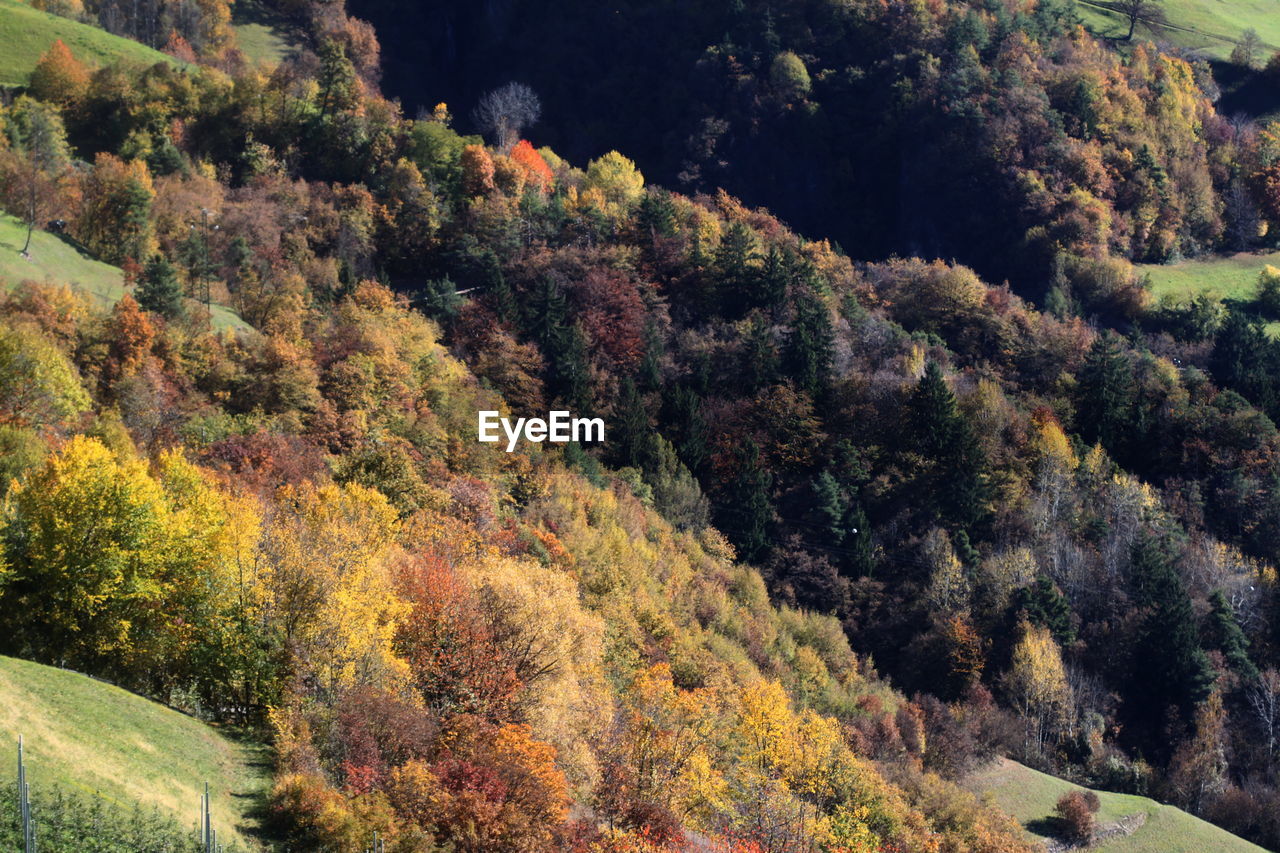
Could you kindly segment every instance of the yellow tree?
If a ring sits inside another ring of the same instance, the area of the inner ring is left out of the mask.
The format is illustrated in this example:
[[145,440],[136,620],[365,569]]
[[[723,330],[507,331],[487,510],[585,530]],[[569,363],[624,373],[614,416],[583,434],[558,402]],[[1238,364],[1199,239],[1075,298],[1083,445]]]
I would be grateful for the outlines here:
[[0,423],[14,423],[22,425],[59,426],[90,407],[91,402],[81,383],[75,367],[61,349],[36,329],[26,325],[12,326],[0,322]]
[[971,583],[967,571],[957,556],[947,534],[940,528],[935,527],[927,535],[923,544],[923,551],[930,568],[930,582],[926,597],[932,610],[940,614],[956,614],[967,609],[971,596]]
[[1042,749],[1047,738],[1068,721],[1071,708],[1071,694],[1059,648],[1047,628],[1023,623],[1022,637],[1013,650],[1011,667],[1004,680],[1004,685],[1014,705],[1027,723],[1027,749],[1038,753]]
[[607,216],[616,222],[621,220],[639,199],[644,187],[644,177],[632,161],[616,151],[611,151],[589,163],[584,185],[583,202],[594,201]]
[[267,616],[285,646],[292,651],[294,665],[326,694],[362,683],[395,688],[407,682],[407,667],[392,650],[396,627],[408,608],[395,590],[390,564],[398,528],[397,512],[380,492],[352,483],[341,487],[333,485],[283,490],[279,508],[264,537],[261,582]]
[[1170,762],[1169,779],[1172,790],[1179,804],[1195,813],[1199,813],[1210,798],[1223,792],[1227,786],[1228,763],[1226,753],[1228,739],[1227,716],[1220,693],[1215,690],[1196,712],[1196,733],[1180,746]]
[[114,673],[127,669],[132,659],[142,653],[138,643],[141,627],[163,603],[161,576],[169,552],[165,539],[166,506],[161,490],[141,462],[119,460],[96,439],[75,436],[37,472],[11,489],[4,507],[4,556],[10,572],[0,602],[0,620],[9,650],[52,663]]
[[155,240],[151,216],[151,209],[155,193],[147,164],[141,160],[124,161],[108,152],[97,154],[93,167],[84,182],[84,196],[79,215],[73,223],[73,232],[104,261],[118,265],[130,258],[137,260],[149,257],[155,250]]
[[164,622],[157,645],[169,679],[196,686],[206,706],[234,706],[241,714],[272,700],[271,673],[274,664],[263,641],[262,593],[257,581],[257,553],[262,523],[257,501],[220,490],[207,473],[173,450],[162,455],[156,467],[167,505],[166,544],[170,554],[159,578],[171,618]]

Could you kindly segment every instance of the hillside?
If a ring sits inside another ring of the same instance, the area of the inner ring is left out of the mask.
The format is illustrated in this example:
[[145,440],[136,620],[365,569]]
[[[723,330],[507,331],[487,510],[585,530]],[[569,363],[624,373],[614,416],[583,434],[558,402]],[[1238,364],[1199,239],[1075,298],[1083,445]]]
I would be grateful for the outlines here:
[[[1102,806],[1096,816],[1099,832],[1112,836],[1088,849],[1106,853],[1264,853],[1263,849],[1179,809],[1144,797],[1097,791]],[[1081,787],[1007,759],[998,759],[967,779],[965,785],[977,792],[991,794],[998,806],[1021,822],[1029,836],[1044,841],[1054,840],[1054,805],[1062,795]]]
[[[1245,29],[1255,29],[1268,52],[1280,49],[1280,15],[1273,0],[1231,0],[1225,3],[1214,0],[1166,0],[1161,4],[1167,17],[1165,25],[1139,25],[1135,36],[1164,42],[1217,59],[1226,60]],[[1106,1],[1077,0],[1077,9],[1086,26],[1099,35],[1109,38],[1122,38],[1127,32],[1129,22]]]
[[0,740],[5,746],[7,769],[20,733],[25,738],[29,784],[35,793],[47,792],[55,785],[98,796],[122,808],[131,810],[135,804],[157,807],[185,825],[194,823],[205,781],[211,785],[214,825],[225,839],[230,832],[248,844],[259,821],[270,774],[264,749],[254,744],[236,740],[199,721],[144,698],[80,674],[0,656]]
[[1255,296],[1259,274],[1267,265],[1280,266],[1280,252],[1262,253],[1245,252],[1183,261],[1175,264],[1160,264],[1138,265],[1136,270],[1150,278],[1153,297],[1158,300],[1166,296],[1180,300],[1187,300],[1200,293],[1208,293],[1220,298],[1247,301]]
[[242,0],[233,6],[231,23],[236,35],[236,46],[254,63],[276,65],[300,47],[301,38],[284,16],[273,11],[267,3]]
[[148,65],[158,62],[177,63],[171,57],[131,40],[115,36],[99,28],[37,10],[19,0],[0,0],[0,75],[0,85],[24,85],[37,61],[55,40],[61,39],[78,59],[90,66],[100,66],[122,58]]
[[[7,214],[0,214],[0,290],[7,291],[25,281],[67,286],[85,295],[96,308],[110,309],[124,293],[123,272],[118,268],[98,261],[79,251],[68,242],[52,234],[39,230],[33,233],[27,258],[19,254],[26,240],[26,227],[20,220]],[[219,305],[212,305],[213,327],[223,331],[247,331],[251,328],[229,308]],[[188,300],[189,308],[203,312],[203,306]]]
[[[1280,286],[1251,305],[1152,300],[1151,266],[1243,247],[1271,251],[1280,226],[1280,130],[1224,115],[1203,65],[1149,43],[1097,40],[1078,25],[1072,0],[1025,3],[701,0],[655,8],[651,0],[374,3],[379,32],[335,0],[262,2],[302,31],[300,57],[267,74],[235,52],[230,0],[161,0],[108,23],[208,65],[89,70],[61,49],[41,61],[32,96],[4,105],[0,200],[20,216],[24,186],[45,194],[41,217],[67,222],[66,246],[44,243],[17,271],[66,281],[70,245],[122,269],[144,259],[134,299],[117,299],[110,267],[101,299],[75,300],[37,280],[0,298],[0,654],[71,668],[224,723],[248,726],[273,747],[272,830],[294,850],[363,850],[378,836],[395,853],[687,853],[691,838],[720,853],[910,850],[1013,853],[1039,844],[956,782],[1000,754],[1099,789],[1155,796],[1254,843],[1280,849],[1280,349],[1256,321],[1280,315]],[[180,303],[195,283],[221,295],[256,333],[218,336]],[[1108,799],[1108,820],[1140,814],[1154,847],[1178,835],[1219,843],[1146,802]],[[1221,261],[1173,270],[1196,286],[1248,287]],[[604,426],[579,443],[545,428],[549,411]],[[524,431],[500,447],[483,435],[492,411]]]

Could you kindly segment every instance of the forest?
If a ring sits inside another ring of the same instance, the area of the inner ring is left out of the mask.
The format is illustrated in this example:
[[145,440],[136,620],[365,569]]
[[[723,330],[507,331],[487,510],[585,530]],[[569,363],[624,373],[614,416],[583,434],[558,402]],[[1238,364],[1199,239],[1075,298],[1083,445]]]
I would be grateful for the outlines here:
[[[1018,823],[963,782],[1001,756],[1089,788],[1156,798],[1270,850],[1280,850],[1280,480],[1280,268],[1263,266],[1247,299],[1155,299],[1140,265],[1275,248],[1280,235],[1280,121],[1220,114],[1213,66],[1171,47],[1095,39],[1061,0],[819,0],[662,3],[436,3],[413,6],[356,0],[259,0],[297,41],[279,62],[253,60],[239,47],[230,0],[35,0],[36,7],[163,50],[170,61],[89,63],[59,39],[0,101],[0,205],[28,245],[0,248],[31,259],[34,234],[120,269],[125,293],[107,306],[52,276],[2,276],[0,314],[0,653],[90,674],[270,745],[272,773],[266,850],[391,851],[757,852],[1036,851]],[[603,443],[480,442],[476,413],[542,418],[554,409],[604,421]],[[1258,85],[1280,90],[1280,54],[1256,65]],[[1065,824],[1098,810],[1079,796],[1059,806]]]

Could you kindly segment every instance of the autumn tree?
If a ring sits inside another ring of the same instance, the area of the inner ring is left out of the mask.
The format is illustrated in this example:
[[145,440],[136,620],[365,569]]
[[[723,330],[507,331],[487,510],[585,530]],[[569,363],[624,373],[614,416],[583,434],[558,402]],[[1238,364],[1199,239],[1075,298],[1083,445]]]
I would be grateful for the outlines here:
[[408,667],[394,650],[395,633],[408,607],[395,591],[390,559],[398,522],[394,509],[382,494],[353,482],[344,486],[304,487],[280,495],[283,504],[264,540],[261,574],[265,595],[262,606],[282,644],[291,649],[296,664],[323,694],[365,683],[392,689],[408,680]]
[[1071,709],[1071,693],[1058,646],[1047,629],[1027,624],[1023,626],[1021,638],[1014,648],[1010,669],[1004,677],[1004,686],[1013,704],[1026,722],[1026,748],[1029,755],[1037,755],[1042,752],[1048,739],[1059,732],[1066,723]]
[[84,64],[74,57],[62,39],[57,39],[41,57],[32,71],[27,89],[33,97],[66,109],[75,105],[85,96],[89,83],[89,74]]
[[1070,791],[1059,798],[1055,806],[1055,810],[1058,820],[1062,823],[1067,840],[1079,844],[1087,844],[1092,841],[1095,830],[1095,813],[1099,807],[1098,797],[1090,791]]
[[467,145],[462,149],[460,157],[461,182],[463,191],[470,197],[483,197],[493,192],[496,186],[494,181],[495,169],[492,157],[483,145]]
[[528,141],[523,139],[515,145],[510,154],[512,160],[518,164],[525,172],[531,184],[541,192],[547,191],[554,179],[553,172],[543,157]]
[[29,251],[33,232],[41,216],[41,210],[54,192],[59,175],[69,164],[70,156],[65,129],[60,115],[54,107],[27,97],[20,98],[8,112],[5,129],[11,145],[25,160],[20,181],[20,202],[26,222],[26,238],[20,253],[25,257]]
[[630,212],[631,208],[640,200],[644,186],[644,176],[636,167],[634,162],[616,151],[611,151],[588,164],[584,190],[585,194],[597,194],[601,201],[601,206],[606,214],[619,220]]
[[1222,793],[1227,785],[1228,762],[1227,757],[1227,716],[1220,693],[1214,691],[1196,711],[1194,734],[1175,751],[1169,767],[1169,778],[1176,802],[1194,813],[1200,813],[1211,798]]
[[770,82],[782,98],[788,102],[798,100],[808,96],[811,88],[811,78],[803,61],[793,51],[782,51],[775,56],[770,67]]
[[84,200],[73,226],[74,233],[105,262],[120,264],[127,258],[139,259],[150,255],[154,243],[151,215],[154,189],[146,163],[140,160],[124,161],[108,152],[98,154],[84,184]]
[[39,426],[59,426],[90,407],[90,399],[82,386],[77,370],[63,351],[36,329],[25,324],[16,326],[0,323],[0,423]]
[[75,666],[106,674],[120,674],[134,655],[143,654],[139,634],[147,623],[147,614],[162,604],[161,590],[157,582],[169,555],[162,493],[141,462],[118,459],[97,440],[77,436],[30,478],[10,493],[4,528],[4,552],[10,573],[3,592],[7,644],[12,651],[62,666]]

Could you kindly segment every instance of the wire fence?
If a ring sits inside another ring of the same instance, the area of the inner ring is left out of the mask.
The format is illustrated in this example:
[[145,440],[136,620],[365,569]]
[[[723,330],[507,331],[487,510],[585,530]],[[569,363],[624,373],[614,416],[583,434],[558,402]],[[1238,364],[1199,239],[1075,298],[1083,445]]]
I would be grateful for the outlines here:
[[[70,800],[60,789],[40,801],[34,801],[27,763],[27,741],[19,734],[17,753],[16,804],[16,816],[3,817],[11,806],[0,809],[0,847],[10,849],[4,837],[11,838],[19,843],[14,849],[26,853],[54,853],[81,848],[68,846],[69,841],[89,829],[102,837],[101,841],[114,845],[110,849],[134,849],[167,853],[230,853],[241,848],[233,842],[229,845],[221,841],[212,814],[213,794],[207,781],[200,799],[197,833],[158,813],[150,817],[142,815],[140,806],[135,806],[134,815],[126,816],[119,804],[97,795],[88,800],[73,794]],[[111,817],[107,812],[120,812]]]

